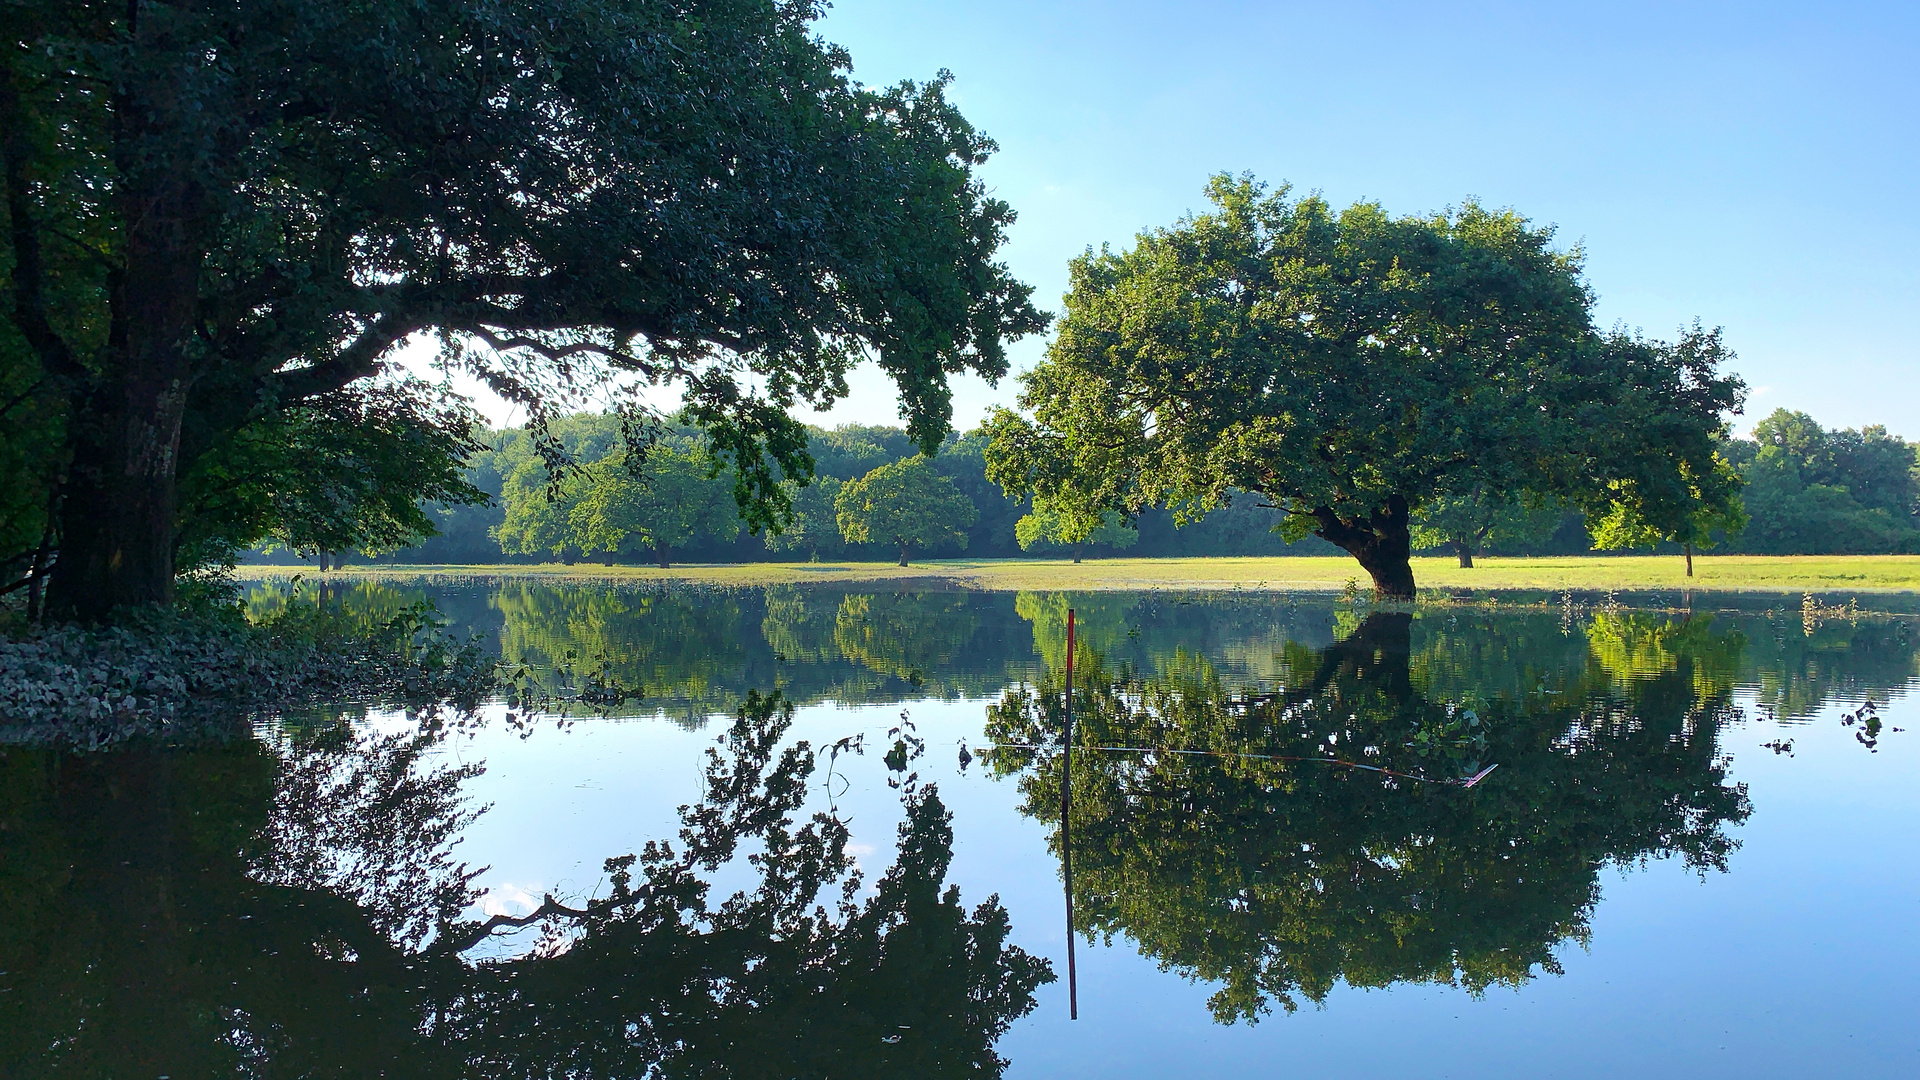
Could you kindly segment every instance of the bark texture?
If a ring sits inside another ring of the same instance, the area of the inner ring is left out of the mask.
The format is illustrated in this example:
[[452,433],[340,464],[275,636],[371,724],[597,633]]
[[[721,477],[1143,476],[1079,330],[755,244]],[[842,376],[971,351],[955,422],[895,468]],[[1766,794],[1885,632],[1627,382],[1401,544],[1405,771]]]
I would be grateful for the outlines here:
[[1376,597],[1384,600],[1409,601],[1414,598],[1415,584],[1410,564],[1411,545],[1409,504],[1402,496],[1390,495],[1384,505],[1365,518],[1342,518],[1330,508],[1322,507],[1312,511],[1316,522],[1315,534],[1350,553],[1371,576]]
[[[117,608],[169,602],[174,594],[177,479],[183,420],[198,372],[192,335],[199,312],[201,273],[211,241],[212,203],[189,154],[159,154],[155,148],[198,143],[190,128],[191,103],[178,100],[180,86],[150,69],[114,93],[114,161],[122,179],[114,194],[116,209],[126,225],[123,264],[110,278],[108,337],[93,377],[74,380],[69,397],[69,443],[72,453],[61,512],[60,553],[49,582],[48,616],[55,619],[100,620]],[[151,48],[149,20],[133,21],[135,45]]]

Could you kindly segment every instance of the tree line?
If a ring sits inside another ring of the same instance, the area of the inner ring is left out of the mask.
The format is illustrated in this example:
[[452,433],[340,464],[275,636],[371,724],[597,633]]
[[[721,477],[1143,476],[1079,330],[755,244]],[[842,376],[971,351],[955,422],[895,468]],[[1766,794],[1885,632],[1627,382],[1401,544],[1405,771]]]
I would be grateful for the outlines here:
[[[872,559],[899,553],[902,535],[909,553],[929,556],[1056,557],[1334,554],[1338,549],[1312,536],[1291,542],[1280,535],[1285,515],[1245,492],[1183,527],[1169,511],[1148,508],[1129,521],[1115,511],[1077,540],[1058,516],[1028,498],[1009,498],[986,476],[986,434],[949,435],[934,457],[924,458],[902,428],[877,426],[808,427],[808,445],[817,473],[808,485],[791,485],[794,517],[782,531],[753,535],[738,512],[732,486],[695,429],[682,427],[653,446],[638,472],[627,468],[617,415],[583,413],[553,423],[551,430],[583,468],[555,484],[525,429],[478,432],[462,480],[486,500],[415,507],[415,519],[436,533],[418,544],[361,547],[352,556],[377,562],[474,564],[508,561],[705,562]],[[1717,551],[1757,554],[1879,554],[1920,552],[1920,447],[1876,427],[1828,430],[1807,414],[1780,409],[1758,423],[1750,438],[1722,435],[1715,450],[1741,482],[1735,504],[1747,524],[1731,536],[1723,529],[1702,539]],[[1414,552],[1454,555],[1467,567],[1476,555],[1569,555],[1609,549],[1678,550],[1675,544],[1637,543],[1568,503],[1466,498],[1435,500],[1410,516]],[[848,520],[869,531],[848,535],[839,509],[843,491],[871,476]],[[301,547],[288,535],[262,544],[262,555],[320,555],[319,547]],[[898,477],[918,478],[921,488],[880,487]],[[882,505],[897,509],[891,533],[876,513]],[[350,554],[329,549],[329,561]]]
[[[1741,555],[1920,554],[1920,443],[1907,442],[1876,424],[1857,429],[1826,429],[1808,414],[1779,408],[1756,424],[1751,437],[1721,436],[1716,451],[1740,485],[1730,505],[1735,529],[1722,522],[1697,539],[1700,546]],[[1430,551],[1455,553],[1469,567],[1475,554],[1529,555],[1582,553],[1593,549],[1675,550],[1679,547],[1621,529],[1618,517],[1592,522],[1578,509],[1562,504],[1499,500],[1440,500],[1415,517],[1414,544]]]
[[1037,513],[1029,499],[1010,498],[986,477],[984,434],[949,435],[931,458],[924,456],[902,427],[851,425],[807,428],[807,449],[816,470],[809,483],[787,482],[793,516],[780,531],[754,533],[738,509],[733,484],[698,429],[682,425],[661,433],[633,469],[614,413],[583,413],[555,420],[548,430],[576,466],[555,479],[534,435],[523,428],[478,432],[462,479],[484,499],[422,507],[435,534],[416,543],[325,552],[283,533],[261,542],[255,558],[354,558],[380,562],[470,564],[512,561],[668,562],[802,561],[924,556],[1010,557],[1026,554],[1076,558],[1109,555],[1231,555],[1332,552],[1320,542],[1289,543],[1271,531],[1280,515],[1247,500],[1182,529],[1169,513],[1148,511],[1129,523],[1116,513],[1090,536],[1065,540],[1058,521]]

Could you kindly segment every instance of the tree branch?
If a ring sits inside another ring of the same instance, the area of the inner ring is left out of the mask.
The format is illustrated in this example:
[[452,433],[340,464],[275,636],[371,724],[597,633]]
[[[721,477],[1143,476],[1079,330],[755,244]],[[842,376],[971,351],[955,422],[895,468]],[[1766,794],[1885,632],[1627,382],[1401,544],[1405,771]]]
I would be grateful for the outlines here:
[[18,406],[34,396],[46,385],[47,380],[43,377],[34,382],[25,390],[8,401],[4,406],[0,406],[0,418],[4,416]]
[[26,166],[28,149],[17,89],[10,74],[0,78],[0,154],[5,157],[4,180],[14,258],[12,273],[14,321],[47,370],[62,377],[79,378],[86,376],[85,368],[75,359],[70,345],[56,332],[47,316],[43,286],[44,269],[38,231],[33,220],[33,208]]
[[390,313],[378,317],[352,342],[331,359],[311,366],[270,375],[267,381],[281,402],[300,401],[341,389],[354,382],[377,374],[379,358],[395,344],[410,334],[430,325],[430,321],[409,313]]

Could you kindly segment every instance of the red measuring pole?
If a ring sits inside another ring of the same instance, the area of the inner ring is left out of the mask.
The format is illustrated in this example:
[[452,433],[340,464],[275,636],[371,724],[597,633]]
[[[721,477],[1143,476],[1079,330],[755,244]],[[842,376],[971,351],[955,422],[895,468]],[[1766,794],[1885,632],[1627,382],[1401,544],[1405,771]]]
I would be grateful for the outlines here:
[[1070,1019],[1077,1020],[1077,975],[1075,962],[1074,903],[1072,883],[1071,840],[1071,775],[1073,742],[1073,674],[1075,647],[1075,610],[1069,608],[1067,623],[1066,698],[1062,793],[1062,849],[1067,931],[1067,960],[1069,988]]

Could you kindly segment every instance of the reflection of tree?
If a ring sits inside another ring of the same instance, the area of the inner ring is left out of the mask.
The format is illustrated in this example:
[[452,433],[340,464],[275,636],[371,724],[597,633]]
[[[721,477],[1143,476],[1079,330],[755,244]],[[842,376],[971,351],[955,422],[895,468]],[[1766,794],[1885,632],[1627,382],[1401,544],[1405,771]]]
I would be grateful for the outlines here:
[[[1072,596],[1062,593],[1021,592],[1015,597],[1015,611],[1031,623],[1034,648],[1050,671],[1063,671],[1065,666],[1067,613],[1070,607],[1077,612],[1076,651],[1091,655],[1116,656],[1130,630],[1129,618],[1138,603],[1133,596],[1099,594]],[[1082,657],[1076,655],[1076,663],[1084,662]]]
[[[1076,741],[1086,746],[1130,746],[1209,751],[1222,757],[1089,751],[1075,754],[1075,902],[1088,934],[1128,936],[1165,966],[1221,985],[1210,1004],[1218,1020],[1255,1019],[1274,1002],[1321,1001],[1337,981],[1370,988],[1405,981],[1459,984],[1475,991],[1557,969],[1552,950],[1564,940],[1584,941],[1601,866],[1674,853],[1696,868],[1722,867],[1731,846],[1722,829],[1749,813],[1743,788],[1728,785],[1716,752],[1716,725],[1732,711],[1726,693],[1699,701],[1656,679],[1598,699],[1572,693],[1490,697],[1470,710],[1423,692],[1413,679],[1411,616],[1376,613],[1334,646],[1289,659],[1286,684],[1267,695],[1230,694],[1202,661],[1145,680],[1116,678],[1096,668],[1076,698]],[[1051,682],[1010,692],[990,711],[989,734],[998,742],[1038,746],[993,751],[995,768],[1020,774],[1028,814],[1058,820],[1061,687]],[[1453,778],[1487,760],[1500,768],[1470,790],[1300,759],[1337,758],[1417,776]]]
[[1242,597],[1224,594],[1096,593],[1021,592],[1015,596],[1015,611],[1031,624],[1032,648],[1049,668],[1058,671],[1064,666],[1067,609],[1076,609],[1081,650],[1100,655],[1110,669],[1154,672],[1182,653],[1210,657],[1223,678],[1237,687],[1270,684],[1285,669],[1284,650],[1301,642],[1329,640],[1327,607],[1305,607],[1268,595]]
[[842,655],[873,670],[908,680],[916,685],[924,683],[930,674],[946,670],[971,643],[979,624],[967,596],[959,593],[917,593],[886,596],[848,595],[842,601],[835,615],[833,640]]
[[1491,612],[1466,607],[1428,612],[1417,620],[1410,666],[1415,685],[1430,699],[1470,704],[1493,698],[1519,701],[1529,696],[1580,693],[1588,676],[1589,645],[1578,625],[1555,614],[1527,611]]
[[772,657],[760,655],[744,632],[749,631],[740,595],[717,591],[683,592],[580,585],[558,588],[519,583],[502,586],[493,599],[503,616],[502,657],[509,665],[526,665],[542,679],[558,683],[562,671],[595,671],[608,682],[643,696],[651,707],[686,714],[689,721],[704,720],[708,711],[736,708],[743,694],[742,677],[773,684]]
[[[461,956],[506,920],[459,922],[471,874],[449,854],[467,815],[457,789],[470,771],[421,768],[432,739],[400,736],[320,743],[277,756],[255,742],[208,750],[77,756],[12,749],[0,763],[0,897],[13,919],[0,947],[0,1075],[594,1076],[998,1075],[994,1042],[1049,977],[1045,964],[1006,944],[1007,918],[995,899],[967,912],[945,880],[952,838],[948,815],[931,789],[909,798],[898,860],[866,902],[855,902],[844,825],[828,814],[795,821],[815,760],[805,744],[783,745],[791,710],[755,697],[709,764],[706,797],[686,811],[679,841],[609,861],[611,892],[576,907],[550,900],[539,916],[543,943],[521,958],[476,963]],[[752,885],[728,897],[712,897],[706,878],[750,852]],[[846,888],[833,912],[816,905],[836,884]]]
[[1798,612],[1737,620],[1747,638],[1747,665],[1741,679],[1754,687],[1758,702],[1783,719],[1807,719],[1835,698],[1854,703],[1874,696],[1881,700],[1909,684],[1920,672],[1913,629],[1906,620],[1853,617],[1807,619]]
[[1617,689],[1630,692],[1641,683],[1643,698],[1649,690],[1688,697],[1698,702],[1717,702],[1729,696],[1737,683],[1744,638],[1727,626],[1716,626],[1713,616],[1670,617],[1646,612],[1597,612],[1585,631],[1595,663]]
[[777,687],[790,701],[894,701],[905,695],[955,696],[994,693],[1026,667],[1024,649],[1011,655],[1003,642],[1021,623],[995,596],[973,593],[846,594],[836,590],[775,587],[764,590],[668,590],[514,583],[500,587],[493,600],[503,618],[502,653],[510,665],[525,665],[537,688],[549,692],[589,675],[634,694],[639,709],[676,713],[692,724],[740,707],[750,687]]
[[761,626],[762,635],[775,654],[787,662],[810,663],[829,663],[841,659],[840,651],[834,640],[834,631],[843,597],[836,593],[777,585],[765,591],[766,610]]

